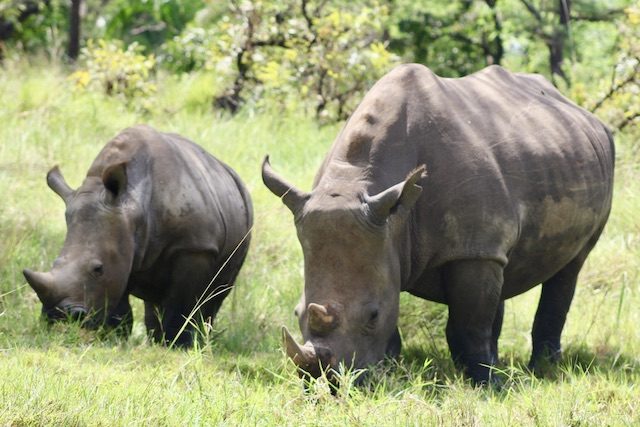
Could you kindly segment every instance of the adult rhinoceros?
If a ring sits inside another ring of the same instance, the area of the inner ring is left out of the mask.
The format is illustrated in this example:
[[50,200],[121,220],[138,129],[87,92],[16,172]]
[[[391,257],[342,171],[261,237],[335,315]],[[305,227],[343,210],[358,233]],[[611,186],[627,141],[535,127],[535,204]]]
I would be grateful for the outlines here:
[[498,342],[503,316],[503,301],[542,283],[542,292],[533,327],[532,366],[546,355],[556,359],[560,351],[560,337],[580,269],[604,227],[611,208],[614,159],[613,141],[606,127],[592,115],[570,102],[541,76],[512,73],[496,65],[460,79],[440,78],[422,65],[401,65],[376,83],[342,129],[321,166],[310,194],[299,190],[275,174],[266,158],[262,170],[265,185],[292,210],[304,256],[305,290],[296,311],[305,343],[299,346],[284,330],[287,354],[303,369],[317,377],[321,367],[334,367],[341,362],[359,368],[400,352],[400,338],[397,328],[400,291],[449,305],[446,334],[452,357],[462,364],[475,383],[486,382],[498,357]]
[[25,277],[43,304],[43,314],[51,320],[90,315],[84,322],[90,325],[105,323],[112,326],[124,323],[125,329],[131,326],[130,294],[145,300],[145,323],[154,340],[189,345],[192,340],[192,328],[188,326],[185,333],[179,334],[186,320],[196,321],[214,317],[230,289],[246,255],[252,223],[252,206],[248,192],[234,171],[192,142],[177,135],[159,132],[147,126],[137,126],[124,130],[105,146],[92,164],[81,187],[74,191],[68,186],[57,167],[48,172],[47,183],[66,203],[67,236],[63,247],[50,272],[40,273],[24,270]]

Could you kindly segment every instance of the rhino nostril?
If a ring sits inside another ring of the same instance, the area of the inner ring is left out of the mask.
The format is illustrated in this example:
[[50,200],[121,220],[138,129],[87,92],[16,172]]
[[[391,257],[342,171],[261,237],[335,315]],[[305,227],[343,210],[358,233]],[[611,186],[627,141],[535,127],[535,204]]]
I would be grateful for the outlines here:
[[75,321],[79,321],[84,319],[86,316],[87,312],[84,308],[80,307],[71,307],[67,312],[69,318]]
[[315,349],[316,355],[319,360],[323,366],[327,366],[331,365],[332,354],[330,350],[328,349],[329,348],[316,346]]
[[57,306],[48,309],[43,307],[42,312],[48,322],[51,323],[63,320],[67,317],[67,313],[61,308]]

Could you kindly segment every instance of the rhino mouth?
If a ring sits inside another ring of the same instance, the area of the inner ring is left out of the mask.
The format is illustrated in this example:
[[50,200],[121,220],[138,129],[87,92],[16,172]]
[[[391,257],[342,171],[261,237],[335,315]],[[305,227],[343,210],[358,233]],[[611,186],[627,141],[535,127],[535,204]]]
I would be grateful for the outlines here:
[[96,330],[102,327],[108,329],[114,329],[129,322],[129,314],[115,314],[104,317],[95,312],[89,313],[87,309],[81,305],[67,305],[65,306],[56,306],[49,308],[43,308],[41,312],[49,325],[65,322],[72,323],[78,323],[82,328],[90,330]]
[[87,317],[87,311],[85,307],[80,305],[67,305],[65,306],[56,306],[49,308],[43,307],[42,312],[43,316],[49,324],[55,323],[63,321],[79,322],[83,323]]

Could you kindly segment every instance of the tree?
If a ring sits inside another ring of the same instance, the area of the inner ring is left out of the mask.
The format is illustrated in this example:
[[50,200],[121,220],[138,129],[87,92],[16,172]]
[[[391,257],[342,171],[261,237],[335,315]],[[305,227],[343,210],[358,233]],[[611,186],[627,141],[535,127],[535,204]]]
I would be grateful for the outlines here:
[[390,68],[396,58],[386,48],[384,41],[388,9],[374,1],[361,1],[354,4],[341,1],[329,1],[289,0],[278,2],[254,0],[240,2],[230,1],[228,8],[213,25],[209,35],[211,44],[207,66],[215,71],[219,81],[225,88],[214,100],[214,106],[234,112],[242,105],[248,103],[258,106],[269,104],[284,108],[307,107],[311,105],[317,117],[324,119],[344,119],[351,112],[363,91]]
[[497,0],[474,1],[470,0],[441,0],[419,1],[397,0],[392,2],[392,16],[395,23],[391,33],[390,49],[414,61],[423,63],[440,75],[452,77],[469,74],[487,65],[500,64],[504,57],[503,34],[503,23]]
[[540,39],[548,49],[548,61],[552,82],[557,86],[559,77],[568,86],[572,85],[570,79],[563,67],[567,49],[575,50],[575,46],[571,36],[571,26],[574,21],[588,21],[593,22],[610,20],[622,14],[622,9],[599,8],[591,0],[554,0],[550,1],[540,0],[520,0],[528,12],[534,19],[533,24],[526,25],[526,31]]
[[[640,6],[626,8],[624,17],[618,21],[619,36],[617,46],[618,50],[616,63],[612,70],[610,82],[603,95],[590,106],[590,111],[599,113],[616,131],[621,131],[640,120],[640,43]],[[636,127],[636,134],[639,133]]]
[[4,56],[4,41],[9,40],[15,33],[16,26],[24,22],[30,17],[40,12],[41,10],[41,6],[48,7],[49,1],[40,2],[35,0],[31,0],[22,2],[15,2],[11,0],[0,0],[0,61]]

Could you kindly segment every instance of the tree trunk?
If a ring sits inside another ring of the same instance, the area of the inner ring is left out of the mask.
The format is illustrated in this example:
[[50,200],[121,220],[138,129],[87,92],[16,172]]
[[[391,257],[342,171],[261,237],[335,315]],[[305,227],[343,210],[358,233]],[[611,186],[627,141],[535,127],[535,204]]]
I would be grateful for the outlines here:
[[550,69],[553,83],[557,86],[555,78],[557,76],[563,79],[567,85],[570,85],[570,79],[564,71],[562,67],[564,60],[564,53],[566,45],[566,41],[570,32],[570,14],[571,0],[558,0],[558,8],[559,22],[560,26],[555,29],[547,42],[549,53]]
[[75,61],[79,55],[80,43],[81,18],[80,13],[81,4],[82,0],[71,0],[71,5],[69,14],[69,39],[67,55],[70,60]]
[[497,0],[485,0],[486,4],[491,8],[494,27],[496,34],[491,47],[490,45],[485,48],[485,53],[487,65],[500,65],[504,54],[504,50],[502,38],[502,24],[496,6]]

